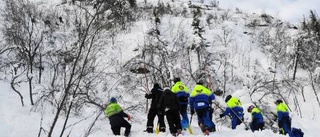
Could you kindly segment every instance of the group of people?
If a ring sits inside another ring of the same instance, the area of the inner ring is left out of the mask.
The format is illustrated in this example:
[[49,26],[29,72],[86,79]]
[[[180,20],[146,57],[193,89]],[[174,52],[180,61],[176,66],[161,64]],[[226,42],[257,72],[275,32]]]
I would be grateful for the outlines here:
[[[146,94],[145,98],[152,100],[147,119],[147,125],[146,132],[153,133],[155,116],[158,117],[157,125],[159,132],[166,132],[166,128],[164,120],[164,116],[166,116],[170,132],[174,136],[178,136],[183,130],[187,130],[190,125],[187,111],[188,104],[190,107],[191,119],[194,114],[196,114],[198,120],[198,124],[202,132],[207,135],[211,132],[216,132],[216,127],[212,119],[213,110],[212,105],[212,101],[216,98],[212,91],[205,87],[201,81],[197,82],[190,94],[187,87],[182,83],[180,78],[174,78],[174,85],[170,88],[161,88],[160,84],[156,83],[154,84],[150,94]],[[129,136],[131,125],[123,118],[127,117],[130,121],[130,116],[124,112],[118,104],[116,98],[111,98],[110,102],[105,111],[106,116],[109,118],[110,124],[114,135],[120,135],[120,127],[126,127],[124,136]],[[219,117],[230,116],[231,120],[231,128],[234,129],[244,121],[244,110],[239,99],[230,95],[228,95],[225,99],[227,106],[223,113],[219,115]],[[278,123],[281,134],[289,134],[291,137],[291,120],[289,116],[288,107],[284,104],[282,100],[278,100],[275,102],[278,116]],[[255,105],[250,105],[247,110],[252,115],[252,120],[249,124],[250,129],[253,131],[264,130],[264,122],[262,113]]]

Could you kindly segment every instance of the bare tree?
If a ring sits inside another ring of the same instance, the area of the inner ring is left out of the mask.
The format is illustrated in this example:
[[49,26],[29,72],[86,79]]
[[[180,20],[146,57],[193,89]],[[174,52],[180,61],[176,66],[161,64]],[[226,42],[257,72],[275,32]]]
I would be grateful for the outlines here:
[[[224,51],[219,54],[221,56],[223,69],[223,96],[225,96],[226,89],[227,85],[228,78],[227,71],[230,69],[231,71],[233,67],[232,65],[228,59],[230,58],[231,54],[226,51]],[[233,34],[232,30],[231,30],[227,28],[223,28],[223,33],[220,35],[218,35],[218,38],[221,44],[224,48],[230,47],[233,41],[234,41]],[[232,67],[231,70],[229,67]]]
[[36,65],[39,64],[41,51],[41,46],[43,46],[43,42],[46,32],[41,26],[45,23],[42,20],[42,12],[38,10],[36,6],[27,0],[5,0],[5,7],[2,13],[5,21],[3,30],[2,29],[6,43],[6,47],[5,51],[14,59],[8,62],[12,65],[17,66],[16,71],[24,72],[24,75],[18,75],[27,79],[29,87],[29,96],[31,105],[34,105],[33,92],[33,82],[36,74],[35,69],[40,67]]

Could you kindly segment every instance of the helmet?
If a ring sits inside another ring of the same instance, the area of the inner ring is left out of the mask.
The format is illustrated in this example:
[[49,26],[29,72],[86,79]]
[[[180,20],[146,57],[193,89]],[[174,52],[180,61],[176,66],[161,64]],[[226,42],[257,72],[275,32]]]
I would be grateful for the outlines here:
[[117,99],[113,97],[111,98],[110,99],[110,103],[116,103],[117,101]]
[[203,83],[203,80],[199,80],[196,84],[201,85],[203,85],[204,81]]
[[247,110],[249,112],[251,112],[254,107],[254,105],[250,105]]
[[178,77],[177,77],[175,78],[174,78],[173,82],[174,80],[174,83],[181,81],[182,80]]
[[225,102],[227,102],[233,97],[230,95],[228,95],[225,100]]
[[279,99],[275,101],[275,104],[283,103],[284,102],[280,99]]

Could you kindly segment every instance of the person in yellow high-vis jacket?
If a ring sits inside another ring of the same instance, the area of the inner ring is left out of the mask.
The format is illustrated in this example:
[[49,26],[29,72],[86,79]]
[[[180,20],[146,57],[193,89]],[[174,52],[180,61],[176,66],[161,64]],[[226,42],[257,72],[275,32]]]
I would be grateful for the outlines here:
[[114,135],[120,135],[120,133],[121,127],[125,127],[125,131],[124,136],[129,136],[131,128],[131,124],[123,118],[126,117],[130,120],[130,115],[129,115],[123,111],[121,107],[117,104],[117,102],[116,98],[112,97],[110,100],[110,102],[107,106],[104,112],[106,113],[104,114],[108,117],[110,125]]
[[280,130],[280,134],[283,134],[284,135],[288,133],[290,137],[292,136],[291,129],[291,119],[289,115],[289,110],[287,105],[283,103],[284,102],[280,99],[279,99],[275,101],[277,113],[278,117],[277,115],[278,121],[278,125]]
[[189,121],[187,113],[188,100],[189,96],[189,91],[187,87],[182,83],[180,78],[175,78],[174,80],[174,84],[171,88],[171,91],[176,94],[177,98],[178,97],[180,108],[180,114],[182,118],[181,121],[181,125],[183,130],[185,130],[187,129],[189,125]]
[[236,129],[236,126],[241,124],[244,119],[243,115],[244,117],[243,109],[242,105],[239,99],[231,96],[232,95],[228,95],[225,100],[226,104],[227,102],[227,107],[223,113],[221,115],[220,113],[220,118],[224,117],[225,116],[230,114],[230,115],[232,119],[231,127],[232,129]]
[[252,105],[248,107],[247,111],[250,113],[251,113],[252,120],[249,124],[250,128],[253,132],[256,131],[263,130],[265,124],[264,121],[263,116],[261,112],[258,108],[253,105]]

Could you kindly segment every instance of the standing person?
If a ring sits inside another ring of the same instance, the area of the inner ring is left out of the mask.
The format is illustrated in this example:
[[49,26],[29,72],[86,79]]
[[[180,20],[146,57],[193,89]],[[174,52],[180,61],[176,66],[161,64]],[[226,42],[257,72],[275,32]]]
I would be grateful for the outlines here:
[[286,135],[288,133],[290,137],[292,137],[293,136],[291,132],[291,119],[289,115],[288,106],[286,104],[285,105],[281,99],[279,99],[275,101],[277,113],[278,125],[280,130],[280,134]]
[[203,86],[203,82],[201,81],[199,81],[194,88],[191,93],[190,98],[190,106],[191,114],[192,116],[195,112],[196,111],[198,119],[198,124],[203,132],[207,135],[210,133],[208,132],[214,132],[215,130],[215,125],[210,118],[211,118],[211,114],[210,112],[212,100],[216,99],[215,98],[214,94],[207,88]]
[[116,98],[112,97],[110,100],[110,102],[106,108],[104,112],[105,112],[105,114],[109,119],[110,124],[114,135],[120,135],[120,133],[121,127],[125,127],[125,131],[124,136],[128,137],[130,133],[131,128],[131,124],[127,123],[129,122],[125,120],[124,117],[127,117],[129,121],[130,119],[130,115],[129,115],[123,111],[121,107],[117,104],[117,102]]
[[253,132],[256,131],[263,130],[264,126],[265,122],[264,124],[263,116],[261,112],[258,108],[253,105],[252,105],[248,107],[247,111],[250,113],[251,113],[252,120],[249,124],[250,128]]
[[179,136],[177,135],[181,134],[181,127],[179,111],[180,109],[179,102],[177,96],[168,88],[166,89],[165,89],[159,101],[158,107],[159,109],[159,113],[161,114],[165,114],[169,125],[170,133],[174,136]]
[[180,114],[182,118],[181,123],[182,129],[185,130],[187,129],[189,125],[189,121],[187,113],[188,99],[190,95],[189,96],[189,91],[187,87],[182,83],[180,78],[175,78],[174,80],[174,84],[171,89],[172,92],[176,94],[179,100],[180,110]]
[[220,113],[220,118],[224,117],[225,116],[230,114],[232,119],[232,121],[231,125],[232,129],[236,129],[236,126],[241,124],[244,119],[244,115],[242,105],[239,99],[236,98],[231,96],[232,95],[228,95],[225,100],[226,104],[227,102],[227,107],[225,111],[221,114]]
[[157,106],[161,96],[163,92],[163,90],[159,84],[157,83],[156,82],[153,86],[152,91],[151,89],[151,94],[147,94],[146,93],[145,98],[150,99],[152,99],[151,104],[151,106],[148,113],[147,119],[147,127],[146,131],[149,133],[153,133],[154,119],[157,114],[158,120],[158,121],[160,132],[165,132],[166,129],[164,121],[164,115],[159,113],[158,114],[158,110]]

